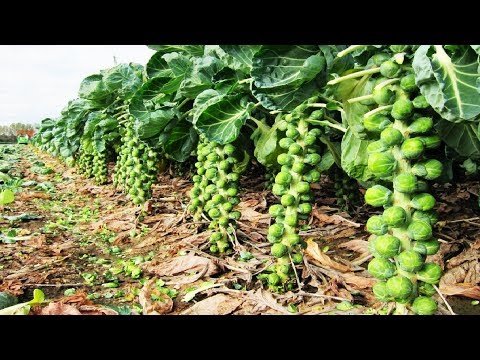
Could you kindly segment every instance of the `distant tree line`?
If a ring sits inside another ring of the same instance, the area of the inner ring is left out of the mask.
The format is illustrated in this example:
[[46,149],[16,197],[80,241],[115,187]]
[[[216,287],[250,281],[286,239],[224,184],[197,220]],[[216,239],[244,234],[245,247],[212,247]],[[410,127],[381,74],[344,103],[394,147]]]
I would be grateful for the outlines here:
[[30,124],[16,123],[8,125],[0,125],[0,143],[11,143],[16,142],[16,137],[22,135],[26,135],[30,138],[35,134],[36,130],[34,126]]

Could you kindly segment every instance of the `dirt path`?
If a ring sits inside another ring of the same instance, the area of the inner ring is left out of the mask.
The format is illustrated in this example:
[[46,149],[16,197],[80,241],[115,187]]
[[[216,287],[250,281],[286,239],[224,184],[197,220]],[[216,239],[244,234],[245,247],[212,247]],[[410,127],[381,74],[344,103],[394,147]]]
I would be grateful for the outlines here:
[[[185,211],[191,182],[165,174],[154,188],[153,200],[141,207],[135,206],[111,186],[97,186],[60,162],[27,146],[17,146],[20,156],[12,172],[22,178],[23,183],[16,195],[15,202],[3,208],[0,224],[2,239],[0,243],[0,289],[28,302],[34,289],[41,289],[50,301],[77,307],[95,304],[113,307],[119,313],[221,314],[300,313],[376,313],[382,307],[371,295],[372,280],[364,269],[369,256],[366,248],[368,236],[362,228],[367,215],[365,207],[352,217],[336,208],[332,186],[318,186],[316,190],[317,203],[309,225],[301,232],[309,244],[304,268],[298,268],[301,291],[274,295],[264,290],[255,276],[272,262],[265,236],[270,219],[266,212],[273,199],[269,191],[264,191],[261,178],[246,175],[242,180],[241,202],[239,207],[242,212],[234,252],[219,258],[207,254],[209,230],[200,231],[206,224],[192,222]],[[471,267],[476,268],[480,254],[479,226],[475,225],[479,210],[466,210],[458,199],[468,202],[464,192],[478,187],[478,182],[454,189],[436,189],[440,194],[440,215],[450,219],[440,223],[445,240],[437,260],[448,269],[447,259],[456,258],[459,265],[449,268],[450,291],[458,291],[458,283],[470,284],[469,298],[480,298],[480,279],[467,272]],[[452,275],[452,269],[463,266],[464,277],[457,272]],[[475,220],[452,222],[459,215]],[[471,256],[462,262],[457,258],[468,251]],[[24,219],[10,220],[3,217],[23,215]],[[56,310],[60,313],[67,311],[65,306]],[[445,306],[441,306],[441,312],[449,313]]]

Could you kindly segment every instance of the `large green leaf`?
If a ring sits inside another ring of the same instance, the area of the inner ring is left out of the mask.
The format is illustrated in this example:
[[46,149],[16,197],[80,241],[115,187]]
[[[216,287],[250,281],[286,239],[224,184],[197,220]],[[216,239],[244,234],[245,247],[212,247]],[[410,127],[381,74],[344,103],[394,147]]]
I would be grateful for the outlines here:
[[193,66],[189,69],[180,85],[179,92],[179,96],[193,99],[203,91],[212,87],[214,75],[223,68],[223,63],[218,58],[211,56],[205,56],[203,57],[194,59]]
[[149,78],[152,78],[160,76],[163,77],[169,77],[174,75],[168,64],[163,57],[164,54],[161,52],[156,52],[149,60],[146,66],[146,72]]
[[263,46],[253,57],[251,74],[254,80],[255,87],[265,89],[288,85],[294,86],[298,86],[315,78],[325,67],[325,59],[320,53],[318,46],[311,45],[301,46],[291,46],[278,45],[274,46]]
[[79,94],[78,92],[80,98],[92,100],[96,101],[98,103],[102,103],[108,99],[111,95],[111,91],[107,87],[105,83],[101,74],[94,74],[83,79],[80,85]]
[[343,169],[349,176],[361,181],[367,181],[373,178],[373,176],[367,167],[368,159],[367,146],[372,141],[362,140],[355,136],[352,130],[349,128],[343,137],[341,145],[341,166]]
[[435,124],[435,128],[438,134],[446,144],[463,156],[475,159],[480,158],[480,134],[477,123],[473,122],[453,123],[442,119]]
[[480,96],[477,82],[479,78],[478,63],[478,57],[474,50],[470,47],[465,46],[459,56],[450,57],[441,45],[435,45],[432,52],[431,46],[423,45],[416,50],[412,65],[415,72],[417,84],[429,103],[444,119],[454,122],[460,122],[473,119],[480,114]]
[[260,49],[261,45],[220,45],[220,47],[224,52],[230,56],[232,60],[226,60],[228,66],[236,70],[240,70],[246,73],[249,73],[252,67],[252,63],[253,57],[258,50]]
[[109,91],[114,92],[123,99],[128,99],[141,87],[142,83],[142,79],[135,70],[136,70],[131,64],[127,64],[123,63],[116,66],[107,70],[103,75],[105,85]]
[[196,128],[210,140],[222,144],[230,143],[235,140],[238,136],[242,127],[248,118],[251,110],[254,104],[245,99],[243,94],[238,95],[219,97],[217,101],[205,107],[203,111],[198,114],[194,117],[194,124]]
[[204,110],[209,106],[221,100],[224,95],[218,91],[213,89],[208,89],[198,94],[194,101],[193,108],[193,119],[197,119]]
[[182,162],[188,159],[192,152],[196,147],[198,140],[198,136],[192,124],[186,120],[182,118],[176,125],[169,134],[168,138],[163,147],[166,154],[170,157],[177,161]]
[[181,52],[192,55],[197,56],[202,56],[204,52],[204,46],[202,45],[147,45],[149,48],[162,53],[177,52]]
[[262,105],[265,108],[271,110],[280,110],[287,111],[291,110],[309,98],[319,87],[315,80],[310,81],[310,82],[303,84],[299,87],[289,86],[285,86],[269,89],[253,89],[252,93],[255,97]]
[[278,122],[275,122],[272,127],[268,126],[265,122],[261,121],[257,121],[257,126],[251,136],[255,146],[254,151],[254,156],[260,163],[266,167],[279,167],[277,160],[278,155],[285,151],[278,144],[278,136],[277,134]]
[[174,117],[175,113],[173,109],[163,106],[163,103],[171,99],[163,93],[163,87],[172,79],[168,78],[156,77],[145,83],[142,87],[133,97],[129,106],[129,113],[135,117],[135,126],[139,136],[143,139],[151,138],[159,134],[172,118]]

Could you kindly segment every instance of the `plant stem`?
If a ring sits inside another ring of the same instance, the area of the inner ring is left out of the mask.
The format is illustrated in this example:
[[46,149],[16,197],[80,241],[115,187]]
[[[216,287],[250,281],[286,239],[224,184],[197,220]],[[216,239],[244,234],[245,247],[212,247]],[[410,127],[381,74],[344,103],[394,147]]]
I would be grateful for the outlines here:
[[368,45],[352,45],[343,50],[338,53],[337,52],[337,57],[342,57],[350,53],[355,51],[356,50],[366,46]]
[[313,104],[308,104],[309,107],[320,108],[326,108],[327,105],[323,103],[311,103]]
[[393,79],[389,79],[382,82],[378,84],[374,87],[374,90],[378,90],[386,86],[396,82],[400,80],[399,78],[395,78]]
[[248,78],[238,81],[238,84],[244,84],[242,83],[252,82],[253,80],[253,78]]
[[307,122],[312,124],[319,125],[325,125],[334,128],[343,132],[346,133],[347,129],[344,127],[340,125],[335,124],[325,120],[318,120],[310,119],[306,119]]
[[366,75],[372,74],[380,72],[380,68],[379,67],[375,67],[370,69],[360,71],[350,74],[334,79],[328,82],[327,81],[327,85],[333,85],[342,82],[346,80],[352,79]]
[[373,98],[373,95],[372,94],[361,96],[355,98],[351,98],[346,101],[351,104],[354,103],[359,102],[365,100],[369,100]]
[[386,106],[381,106],[364,114],[364,119],[377,113],[393,108],[393,105],[384,105]]

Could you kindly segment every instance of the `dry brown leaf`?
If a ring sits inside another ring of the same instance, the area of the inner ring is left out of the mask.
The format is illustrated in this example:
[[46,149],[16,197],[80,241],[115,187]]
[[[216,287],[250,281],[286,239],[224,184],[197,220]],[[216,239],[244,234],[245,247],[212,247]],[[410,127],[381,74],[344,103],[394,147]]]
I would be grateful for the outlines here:
[[338,224],[342,223],[342,220],[337,217],[330,216],[326,214],[321,212],[317,209],[313,209],[311,214],[322,223],[327,224]]
[[58,244],[57,243],[53,244],[50,248],[52,249],[54,253],[59,254],[63,251],[70,249],[76,246],[75,242],[72,240],[68,240],[68,241]]
[[325,240],[331,241],[344,238],[349,238],[354,235],[357,235],[357,230],[351,227],[349,227],[344,229],[339,232],[332,235],[325,234],[323,237]]
[[14,296],[19,296],[23,294],[24,293],[23,288],[22,282],[17,279],[13,279],[9,280],[4,280],[0,285],[0,292],[6,292]]
[[444,284],[440,283],[439,289],[443,295],[459,295],[467,297],[474,299],[480,300],[480,286],[472,284],[465,283],[453,284]]
[[443,275],[441,279],[441,283],[446,284],[450,284],[463,283],[465,282],[475,284],[480,284],[480,263],[475,260],[473,261],[465,262],[449,270]]
[[52,302],[42,309],[39,315],[82,315],[82,313],[75,307],[71,305],[66,304],[59,302]]
[[372,278],[368,278],[361,276],[359,276],[351,272],[349,273],[342,273],[341,276],[347,284],[349,284],[361,289],[371,288],[375,284],[376,280]]
[[112,309],[101,306],[95,305],[80,305],[79,309],[82,315],[119,315],[118,312]]
[[356,252],[363,253],[369,252],[368,247],[368,241],[356,239],[343,243],[338,246],[341,247],[346,248],[348,249]]
[[330,268],[344,272],[348,272],[354,270],[347,266],[337,262],[333,260],[327,255],[321,251],[318,244],[309,238],[307,241],[307,247],[305,250],[305,254],[313,260],[312,262],[322,266]]
[[28,246],[38,247],[36,248],[38,248],[43,246],[46,242],[46,236],[43,234],[38,234],[40,235],[33,236],[28,240],[24,243]]
[[180,313],[180,315],[226,315],[231,313],[237,309],[243,302],[244,300],[240,298],[236,298],[222,294],[216,294],[197,303],[196,304]]
[[158,261],[153,261],[149,264],[146,265],[146,271],[156,274],[158,276],[173,276],[185,273],[193,273],[191,272],[203,273],[203,276],[210,276],[219,272],[218,266],[210,259],[191,254],[184,256],[180,256],[158,263]]
[[[159,291],[155,286],[156,279],[152,279],[146,282],[140,291],[139,296],[139,302],[143,309],[143,315],[160,315],[168,313],[172,311],[173,307],[173,302],[171,298],[167,295]],[[155,301],[150,297],[153,295],[159,298],[159,300]]]
[[211,236],[211,231],[204,231],[184,238],[180,241],[184,244],[188,244],[193,246],[197,246],[197,247],[203,244],[207,241],[208,241],[210,234]]
[[476,241],[473,245],[466,250],[462,251],[460,254],[448,260],[447,265],[448,268],[452,268],[457,266],[461,264],[466,261],[476,260],[480,260],[480,251],[479,247],[480,241]]
[[260,288],[254,293],[249,296],[249,299],[261,305],[266,306],[270,308],[283,314],[286,314],[291,315],[291,313],[284,307],[277,302],[273,296],[272,293],[266,290]]
[[254,223],[261,223],[268,224],[270,221],[271,216],[268,214],[263,214],[254,210],[251,208],[245,208],[241,209],[238,209],[238,211],[241,211],[241,216],[240,220],[247,221]]

